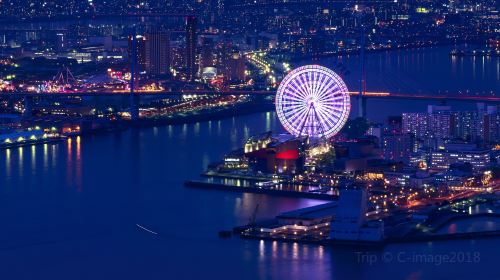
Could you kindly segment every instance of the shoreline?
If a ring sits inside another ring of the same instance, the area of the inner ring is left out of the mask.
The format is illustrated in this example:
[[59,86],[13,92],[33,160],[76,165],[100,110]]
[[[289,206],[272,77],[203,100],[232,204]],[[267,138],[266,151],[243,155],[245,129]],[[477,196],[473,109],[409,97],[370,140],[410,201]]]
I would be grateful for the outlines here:
[[242,239],[276,241],[288,243],[293,243],[308,244],[324,246],[335,246],[358,247],[378,247],[382,248],[389,245],[400,244],[419,243],[439,241],[443,242],[457,240],[465,240],[488,239],[500,238],[500,230],[492,231],[478,232],[462,233],[421,236],[417,236],[402,238],[387,239],[379,241],[331,240],[333,239],[315,240],[306,240],[286,238],[278,238],[265,236],[247,235],[242,232],[242,227],[235,227],[234,229]]
[[333,201],[337,200],[337,196],[331,195],[330,194],[312,193],[293,191],[286,190],[266,189],[255,187],[241,187],[232,185],[213,183],[206,182],[194,180],[189,180],[184,182],[184,186],[189,188],[193,188],[211,190],[219,190],[242,193],[247,193],[264,194],[276,196],[289,197],[324,200],[327,201]]
[[57,138],[53,138],[40,140],[36,140],[21,142],[16,142],[5,144],[0,144],[0,150],[5,150],[15,148],[20,148],[28,146],[38,146],[44,144],[56,144],[65,140],[68,137],[59,137]]

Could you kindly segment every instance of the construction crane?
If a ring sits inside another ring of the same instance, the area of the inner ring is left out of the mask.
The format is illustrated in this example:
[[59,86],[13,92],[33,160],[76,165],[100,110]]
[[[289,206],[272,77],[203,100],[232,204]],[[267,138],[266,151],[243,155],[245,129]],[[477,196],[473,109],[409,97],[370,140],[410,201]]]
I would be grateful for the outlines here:
[[261,204],[257,203],[255,208],[249,220],[248,226],[254,226],[256,221],[256,218],[259,207],[259,205]]

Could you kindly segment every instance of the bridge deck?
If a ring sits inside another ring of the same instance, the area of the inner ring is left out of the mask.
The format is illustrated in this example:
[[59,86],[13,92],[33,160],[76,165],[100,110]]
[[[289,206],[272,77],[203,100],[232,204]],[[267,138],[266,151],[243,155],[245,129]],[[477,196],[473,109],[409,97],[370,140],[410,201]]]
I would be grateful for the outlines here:
[[[494,95],[487,96],[481,95],[470,95],[450,94],[446,95],[440,94],[409,94],[399,93],[377,92],[368,92],[363,96],[366,98],[388,98],[434,100],[464,100],[490,102],[500,102],[500,96]],[[174,97],[184,95],[243,95],[266,96],[270,96],[275,95],[275,91],[225,91],[221,92],[207,91],[186,91],[164,92],[159,91],[157,92],[136,92],[135,95],[139,97],[156,97],[163,98]],[[35,97],[97,97],[101,96],[106,97],[112,97],[129,96],[131,92],[81,92],[59,93],[40,93],[14,92],[12,93],[5,92],[0,93],[0,97],[12,97],[23,98],[28,96]],[[359,93],[355,92],[350,92],[351,96],[359,96]]]

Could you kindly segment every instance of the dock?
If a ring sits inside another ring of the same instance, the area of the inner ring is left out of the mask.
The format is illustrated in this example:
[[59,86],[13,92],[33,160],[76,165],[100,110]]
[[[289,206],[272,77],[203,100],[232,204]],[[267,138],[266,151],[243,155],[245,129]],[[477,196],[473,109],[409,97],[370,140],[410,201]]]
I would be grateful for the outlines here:
[[185,187],[195,188],[216,190],[220,190],[236,192],[249,193],[265,194],[277,196],[304,198],[324,200],[337,200],[337,196],[329,194],[321,193],[305,192],[285,190],[274,189],[256,186],[239,186],[231,185],[220,183],[214,183],[197,180],[189,180],[184,183]]

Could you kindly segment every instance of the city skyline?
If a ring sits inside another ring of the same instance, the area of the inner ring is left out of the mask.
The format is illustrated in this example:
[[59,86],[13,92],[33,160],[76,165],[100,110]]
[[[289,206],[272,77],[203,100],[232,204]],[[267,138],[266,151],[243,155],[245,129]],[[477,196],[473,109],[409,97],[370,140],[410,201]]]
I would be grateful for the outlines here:
[[0,216],[4,230],[0,231],[0,279],[363,279],[382,277],[393,279],[500,279],[495,267],[500,226],[500,7],[496,0],[400,0],[396,1],[248,0],[55,1],[0,0]]

